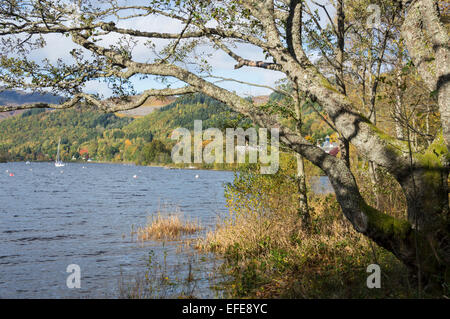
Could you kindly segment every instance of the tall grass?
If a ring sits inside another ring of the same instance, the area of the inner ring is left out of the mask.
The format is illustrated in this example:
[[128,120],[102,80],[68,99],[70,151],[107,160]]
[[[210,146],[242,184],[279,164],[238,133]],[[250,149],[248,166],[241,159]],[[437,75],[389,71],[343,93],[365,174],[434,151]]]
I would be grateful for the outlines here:
[[145,273],[137,274],[130,280],[126,280],[122,274],[119,280],[119,298],[126,299],[154,299],[177,298],[195,298],[197,284],[192,271],[193,258],[188,258],[188,263],[189,271],[185,278],[180,278],[174,274],[181,273],[185,267],[182,263],[170,266],[167,263],[167,251],[164,252],[163,261],[158,260],[153,250],[149,252]]
[[192,236],[203,228],[198,220],[186,218],[179,209],[162,204],[156,213],[148,217],[148,223],[142,227],[138,227],[136,232],[132,226],[132,237],[137,234],[137,240],[142,242],[148,240],[159,241],[153,244],[157,252],[150,250],[145,269],[131,277],[121,274],[118,284],[118,292],[119,298],[136,299],[194,298],[205,296],[209,297],[214,296],[218,297],[222,293],[214,288],[210,289],[207,287],[215,287],[220,277],[217,273],[216,257],[212,254],[200,254],[192,247],[196,240],[196,236]]
[[198,253],[193,247],[185,245],[180,242],[179,245],[180,250],[173,251],[173,247],[157,252],[150,250],[148,256],[145,269],[137,273],[133,276],[121,274],[118,284],[118,297],[126,299],[165,299],[169,298],[174,299],[187,298],[191,299],[198,298],[220,298],[222,294],[221,290],[217,288],[222,279],[220,273],[217,269],[219,266],[214,255],[210,254],[206,255]]
[[198,220],[191,220],[185,219],[181,213],[177,213],[166,215],[164,215],[159,212],[155,215],[150,216],[147,225],[143,227],[139,227],[136,232],[138,240],[142,241],[153,240],[178,240],[183,235],[193,234],[201,230],[202,228]]

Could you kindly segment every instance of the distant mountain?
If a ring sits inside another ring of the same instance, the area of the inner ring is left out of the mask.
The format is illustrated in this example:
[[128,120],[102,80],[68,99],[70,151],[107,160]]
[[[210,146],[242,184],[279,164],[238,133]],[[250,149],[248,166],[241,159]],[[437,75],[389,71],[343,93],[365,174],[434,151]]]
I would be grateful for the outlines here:
[[[61,103],[62,97],[49,94],[31,93],[15,90],[6,90],[0,93],[0,105],[19,105],[31,103],[41,102],[54,104]],[[141,107],[131,110],[119,112],[115,114],[120,117],[125,117],[141,118],[163,107],[170,105],[176,101],[176,97],[151,97]],[[0,112],[0,120],[17,115],[22,114],[25,110],[16,110],[18,111]],[[269,96],[257,96],[252,98],[252,99],[256,105],[265,104],[269,100]]]
[[47,93],[43,94],[37,93],[27,93],[22,91],[12,90],[6,90],[1,92],[0,93],[0,105],[20,105],[24,104],[40,102],[56,104],[61,102],[62,97]]
[[252,97],[253,103],[256,105],[263,105],[267,103],[269,101],[270,97],[271,96],[265,95],[267,96],[258,96]]
[[[61,97],[50,94],[31,93],[27,93],[22,91],[12,90],[6,90],[1,92],[0,93],[0,105],[19,105],[33,103],[41,102],[55,104],[60,103],[62,99]],[[0,120],[23,113],[25,110],[16,110],[18,111],[4,112],[0,112]]]
[[[175,97],[152,97],[147,100],[141,107],[131,110],[126,111],[118,112],[117,116],[125,116],[129,117],[140,118],[145,116],[153,112],[158,109],[168,106],[174,103],[178,99]],[[269,100],[269,96],[256,96],[252,98],[252,99],[255,104],[258,105],[266,104]],[[195,101],[195,103],[205,103],[203,99],[202,101]],[[208,99],[206,102],[207,103],[213,101],[213,99]]]
[[155,97],[151,97],[141,106],[135,109],[124,111],[118,112],[117,116],[124,116],[138,118],[145,116],[160,108],[172,103],[176,100],[176,97],[160,97],[162,98]]

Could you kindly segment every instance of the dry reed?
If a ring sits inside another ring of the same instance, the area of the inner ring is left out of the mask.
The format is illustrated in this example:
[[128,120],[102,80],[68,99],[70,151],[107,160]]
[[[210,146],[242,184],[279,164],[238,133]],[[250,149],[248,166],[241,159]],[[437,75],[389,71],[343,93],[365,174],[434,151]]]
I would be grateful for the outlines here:
[[164,216],[160,213],[157,214],[150,217],[147,225],[143,227],[139,227],[137,230],[137,237],[139,241],[156,240],[177,240],[183,235],[188,235],[196,233],[198,231],[203,230],[198,220],[187,220],[179,213]]

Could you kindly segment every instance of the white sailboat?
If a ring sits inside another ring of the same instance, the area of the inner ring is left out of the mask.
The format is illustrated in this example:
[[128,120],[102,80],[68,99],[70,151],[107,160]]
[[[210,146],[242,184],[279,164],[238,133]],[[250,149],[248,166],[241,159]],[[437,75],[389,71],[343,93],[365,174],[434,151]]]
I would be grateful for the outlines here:
[[60,159],[60,143],[61,139],[60,137],[58,144],[57,154],[57,158],[55,162],[55,167],[63,167],[65,166],[65,162],[64,164]]

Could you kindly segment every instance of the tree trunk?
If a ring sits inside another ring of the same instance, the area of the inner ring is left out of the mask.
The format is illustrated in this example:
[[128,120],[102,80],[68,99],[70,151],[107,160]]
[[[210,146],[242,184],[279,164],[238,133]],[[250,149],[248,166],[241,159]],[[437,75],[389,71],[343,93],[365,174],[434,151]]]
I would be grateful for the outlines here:
[[378,210],[382,209],[380,207],[380,198],[378,188],[378,179],[379,181],[376,164],[372,161],[368,161],[368,167],[370,179],[373,187],[373,191],[375,196],[375,206]]
[[[402,26],[401,34],[405,41],[410,56],[421,77],[430,90],[437,95],[443,131],[443,136],[448,148],[450,149],[450,107],[449,103],[450,97],[450,54],[448,30],[441,21],[437,1],[433,0],[412,1],[408,8],[406,19]],[[405,4],[409,2],[404,0]]]
[[402,116],[403,104],[402,94],[403,95],[401,88],[402,84],[401,68],[402,66],[400,62],[399,63],[398,68],[396,76],[396,89],[395,87],[396,93],[395,100],[394,113],[395,129],[396,133],[396,137],[401,140],[403,140],[404,139],[403,128],[401,121]]
[[333,187],[338,201],[346,218],[351,222],[354,228],[394,254],[401,261],[414,273],[420,272],[424,281],[435,281],[443,282],[450,271],[450,224],[447,177],[449,172],[448,167],[440,163],[445,159],[435,154],[449,154],[443,153],[446,148],[442,135],[434,141],[423,157],[415,162],[423,164],[415,164],[409,167],[399,166],[397,171],[393,171],[406,196],[407,204],[407,220],[395,218],[368,205],[362,197],[352,173],[343,160],[332,156],[319,149],[307,145],[299,136],[285,135],[281,139],[307,158],[314,164],[318,166],[327,174]]
[[311,224],[307,197],[306,178],[304,167],[304,161],[303,156],[297,153],[296,155],[297,163],[297,173],[296,180],[298,189],[299,199],[299,204],[298,213],[302,221],[302,225],[303,229],[308,230],[310,229]]
[[341,154],[340,157],[346,164],[346,166],[350,168],[350,159],[349,142],[345,138],[341,137],[339,139],[339,150]]

